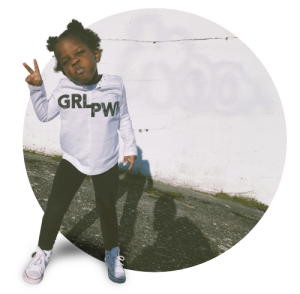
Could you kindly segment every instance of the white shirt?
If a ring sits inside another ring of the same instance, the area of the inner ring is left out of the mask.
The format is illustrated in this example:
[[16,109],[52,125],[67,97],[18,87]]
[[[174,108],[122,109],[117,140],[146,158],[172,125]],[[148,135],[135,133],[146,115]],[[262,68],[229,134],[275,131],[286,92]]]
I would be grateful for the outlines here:
[[124,156],[137,155],[137,150],[135,137],[127,106],[126,93],[122,78],[116,75],[111,75],[105,74],[97,84],[86,86],[75,83],[67,78],[62,78],[48,100],[44,85],[37,87],[28,84],[30,91],[30,95],[36,114],[40,121],[45,122],[52,120],[59,114],[61,119],[60,143],[64,158],[74,165],[78,170],[87,175],[94,175],[102,173],[110,169],[118,162],[119,154],[119,144],[118,129],[124,142]]

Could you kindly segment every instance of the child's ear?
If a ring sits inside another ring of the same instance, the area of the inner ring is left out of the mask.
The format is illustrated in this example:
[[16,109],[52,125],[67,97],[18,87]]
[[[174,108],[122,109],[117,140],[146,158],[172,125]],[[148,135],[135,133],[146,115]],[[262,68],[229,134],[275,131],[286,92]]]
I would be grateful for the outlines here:
[[95,54],[96,61],[97,63],[100,62],[101,58],[101,54],[102,56],[101,51],[99,48],[96,48],[94,52]]

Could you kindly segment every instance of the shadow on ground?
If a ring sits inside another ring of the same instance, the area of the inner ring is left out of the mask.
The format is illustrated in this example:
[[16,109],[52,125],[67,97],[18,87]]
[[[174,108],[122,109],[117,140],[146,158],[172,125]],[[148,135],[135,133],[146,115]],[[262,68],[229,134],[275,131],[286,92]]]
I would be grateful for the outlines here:
[[[119,242],[122,254],[125,258],[124,267],[128,269],[151,272],[170,271],[191,267],[207,261],[223,253],[237,243],[252,230],[263,215],[261,211],[208,195],[184,189],[153,182],[151,178],[148,160],[142,160],[141,155],[138,159],[144,171],[149,169],[149,177],[136,176],[120,170],[120,178],[117,211],[119,223]],[[83,251],[100,260],[104,261],[104,250],[99,218],[96,212],[93,184],[90,177],[86,177],[82,185],[77,192],[63,220],[60,231],[67,239]],[[28,177],[34,193],[41,207],[45,210],[50,193],[54,176],[59,162],[45,156],[24,152],[24,158]],[[174,193],[166,193],[170,190]]]

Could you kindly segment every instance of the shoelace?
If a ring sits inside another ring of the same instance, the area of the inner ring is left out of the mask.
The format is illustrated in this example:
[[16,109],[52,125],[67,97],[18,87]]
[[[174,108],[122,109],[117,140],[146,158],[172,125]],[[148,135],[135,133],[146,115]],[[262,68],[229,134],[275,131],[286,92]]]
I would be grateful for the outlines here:
[[[32,262],[29,266],[28,268],[31,268],[35,266],[42,265],[42,267],[37,267],[39,268],[39,272],[42,273],[44,271],[46,264],[47,261],[45,259],[48,259],[48,256],[43,256],[40,254],[38,256],[36,252],[33,256],[38,258],[36,258],[36,259],[32,261]],[[43,257],[45,257],[44,261],[43,263],[42,259],[43,261]]]
[[115,259],[116,261],[116,265],[120,266],[123,265],[121,266],[125,265],[123,264],[119,261],[124,261],[125,259],[123,256],[119,255],[114,258],[110,254],[108,259],[111,265]]
[[35,268],[39,269],[40,272],[42,272],[44,268],[44,266],[40,267],[39,265],[43,265],[43,261],[42,260],[43,256],[41,255],[39,255],[37,259],[30,265],[31,268]]

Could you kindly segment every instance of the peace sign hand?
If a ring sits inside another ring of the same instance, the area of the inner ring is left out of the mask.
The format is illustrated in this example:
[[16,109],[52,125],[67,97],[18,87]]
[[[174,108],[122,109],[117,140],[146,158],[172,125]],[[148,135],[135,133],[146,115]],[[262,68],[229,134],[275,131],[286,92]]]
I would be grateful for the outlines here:
[[24,67],[27,69],[30,74],[26,77],[25,81],[29,84],[37,87],[42,85],[43,83],[42,77],[41,77],[38,65],[36,59],[34,59],[34,66],[35,70],[34,71],[25,63],[23,63]]

